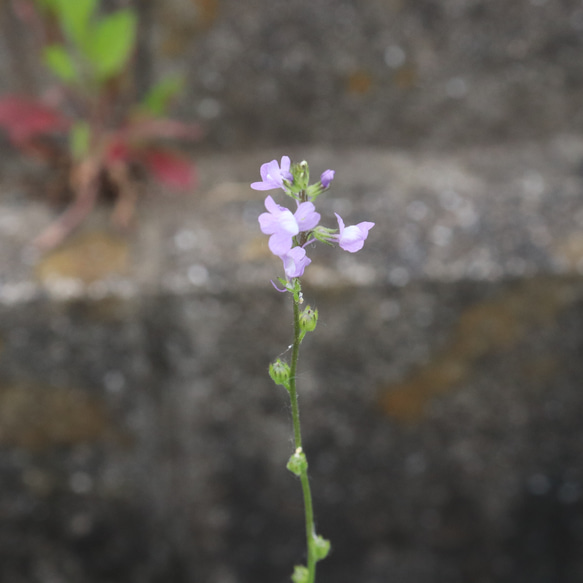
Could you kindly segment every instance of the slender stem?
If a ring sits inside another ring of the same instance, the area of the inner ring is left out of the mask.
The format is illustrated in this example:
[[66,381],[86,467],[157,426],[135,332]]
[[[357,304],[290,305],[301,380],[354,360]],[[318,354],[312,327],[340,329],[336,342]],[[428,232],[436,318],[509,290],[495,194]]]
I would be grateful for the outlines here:
[[[299,414],[299,409],[296,386],[296,374],[299,355],[299,347],[303,336],[300,328],[299,317],[299,308],[297,300],[293,299],[294,335],[290,373],[289,391],[291,403],[294,434],[294,441],[296,449],[302,447],[301,428]],[[314,583],[315,579],[316,561],[313,545],[314,537],[314,523],[312,499],[308,475],[307,470],[303,470],[300,476],[302,487],[304,501],[306,534],[308,558],[307,565],[309,574],[308,583]]]
[[294,340],[292,349],[292,353],[290,373],[290,382],[289,391],[291,403],[294,435],[295,448],[302,447],[301,429],[299,415],[299,409],[296,386],[296,374],[299,355],[300,337],[301,333],[299,323],[299,309],[298,304],[292,297],[293,305],[294,331]]

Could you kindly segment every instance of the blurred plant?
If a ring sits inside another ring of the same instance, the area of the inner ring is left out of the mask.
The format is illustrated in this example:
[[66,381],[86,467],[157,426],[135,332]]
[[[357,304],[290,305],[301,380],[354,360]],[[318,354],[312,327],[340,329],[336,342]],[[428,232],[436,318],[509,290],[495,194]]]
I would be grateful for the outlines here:
[[165,117],[170,103],[183,86],[179,77],[166,78],[154,86],[138,104],[132,101],[132,91],[127,72],[135,50],[137,35],[137,16],[134,9],[125,8],[104,14],[99,9],[100,0],[13,0],[13,9],[34,34],[40,59],[58,82],[42,99],[11,95],[0,98],[0,123],[13,143],[21,152],[66,169],[72,200],[64,213],[33,241],[39,248],[50,249],[58,244],[79,225],[94,207],[100,196],[113,195],[116,201],[112,215],[113,222],[120,227],[127,227],[133,217],[139,190],[140,170],[146,170],[163,184],[176,189],[193,187],[195,176],[194,165],[184,157],[160,142],[170,140],[199,138],[201,133],[197,125],[178,122]]
[[316,210],[314,203],[317,197],[328,190],[335,174],[334,170],[325,170],[316,184],[309,185],[309,168],[306,161],[292,165],[289,157],[283,156],[279,165],[276,160],[263,164],[260,169],[261,181],[251,184],[251,188],[262,191],[280,189],[295,202],[295,212],[277,204],[271,196],[265,198],[266,212],[259,216],[260,230],[270,236],[268,245],[271,252],[282,260],[285,277],[277,278],[282,288],[271,282],[278,291],[291,293],[293,304],[293,343],[291,347],[291,365],[278,358],[269,367],[269,374],[274,383],[285,388],[290,398],[295,451],[288,460],[287,469],[300,478],[304,501],[307,554],[307,565],[296,565],[292,577],[293,583],[315,583],[316,563],[327,556],[330,549],[330,542],[316,533],[311,491],[308,475],[308,461],[303,448],[296,381],[300,346],[305,336],[316,329],[319,312],[308,305],[301,311],[300,307],[304,301],[300,279],[311,262],[306,253],[306,246],[318,241],[331,245],[337,243],[343,250],[353,253],[361,250],[374,223],[366,221],[346,227],[341,217],[337,213],[338,230],[319,225],[321,216]]

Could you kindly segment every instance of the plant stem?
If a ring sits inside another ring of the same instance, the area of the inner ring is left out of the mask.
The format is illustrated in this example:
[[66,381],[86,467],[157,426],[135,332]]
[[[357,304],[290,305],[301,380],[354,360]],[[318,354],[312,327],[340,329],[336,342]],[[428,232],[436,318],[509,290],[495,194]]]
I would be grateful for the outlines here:
[[[293,298],[294,338],[292,353],[290,373],[289,392],[291,402],[295,448],[302,448],[301,428],[299,414],[299,409],[296,386],[296,374],[299,355],[299,347],[303,337],[300,327],[299,314],[299,302]],[[301,480],[304,501],[306,534],[308,559],[307,564],[309,574],[308,583],[314,583],[315,579],[316,561],[313,545],[314,539],[314,524],[312,499],[307,469],[302,471],[300,478]]]

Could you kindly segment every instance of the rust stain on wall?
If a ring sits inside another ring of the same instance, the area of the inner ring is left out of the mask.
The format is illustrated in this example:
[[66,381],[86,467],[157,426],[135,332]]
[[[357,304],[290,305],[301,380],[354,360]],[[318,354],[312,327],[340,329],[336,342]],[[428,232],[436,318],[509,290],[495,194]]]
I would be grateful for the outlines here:
[[202,26],[207,26],[211,25],[218,16],[219,8],[219,0],[192,0],[197,10],[197,16],[200,20]]
[[86,285],[102,279],[110,275],[123,275],[128,271],[129,255],[128,244],[122,239],[102,231],[95,231],[79,235],[69,240],[60,248],[49,254],[41,260],[36,269],[36,275],[41,282],[45,282],[51,278],[66,278],[79,280]]
[[37,451],[56,446],[71,445],[88,442],[93,442],[103,437],[108,431],[108,422],[104,405],[101,401],[78,389],[47,386],[29,386],[12,385],[0,387],[0,446],[15,446]]
[[565,236],[556,243],[553,250],[557,258],[571,269],[576,270],[583,268],[583,232],[577,231]]
[[[573,302],[576,296],[573,285],[567,281],[536,278],[520,284],[502,293],[498,297],[471,306],[462,313],[447,345],[424,366],[420,368],[403,381],[385,386],[381,390],[380,404],[383,410],[392,417],[405,422],[416,422],[422,419],[427,404],[432,399],[460,387],[471,376],[475,362],[485,356],[507,350],[516,345],[536,329],[554,325],[559,312]],[[536,364],[543,365],[545,374],[551,374],[556,364],[552,358],[542,363],[522,363],[523,370],[531,375],[538,370]]]
[[157,21],[163,24],[162,31],[160,49],[166,57],[177,57],[185,54],[196,35],[204,32],[213,25],[219,14],[219,0],[173,0],[160,3],[157,7]]
[[393,77],[394,84],[400,89],[406,90],[411,89],[417,85],[418,79],[418,73],[416,67],[412,64],[407,63],[400,67],[394,72]]
[[361,69],[350,74],[346,80],[346,89],[349,94],[356,95],[366,95],[371,91],[373,84],[373,80],[369,73]]

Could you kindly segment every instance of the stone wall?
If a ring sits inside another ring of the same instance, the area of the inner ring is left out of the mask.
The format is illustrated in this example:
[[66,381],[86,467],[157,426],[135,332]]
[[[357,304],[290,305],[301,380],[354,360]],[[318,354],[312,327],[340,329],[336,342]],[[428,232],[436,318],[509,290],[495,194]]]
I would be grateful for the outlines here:
[[[340,210],[350,223],[372,217],[377,223],[364,250],[355,257],[334,249],[313,250],[314,262],[307,270],[305,296],[320,309],[319,330],[305,342],[299,385],[319,530],[332,539],[334,552],[321,566],[319,582],[579,581],[583,572],[581,410],[582,280],[580,138],[563,135],[548,143],[474,149],[453,155],[372,150],[289,149],[291,156],[309,158],[314,172],[336,167],[335,202],[322,200],[325,223],[332,223],[332,209]],[[270,152],[201,157],[201,187],[193,196],[144,200],[135,232],[125,240],[111,231],[99,215],[63,247],[42,259],[26,251],[26,243],[51,216],[41,203],[23,205],[18,194],[20,174],[13,169],[2,205],[0,252],[5,269],[0,290],[0,418],[1,474],[0,578],[6,581],[104,583],[288,581],[291,566],[303,559],[301,488],[284,466],[292,447],[287,397],[267,379],[266,365],[289,344],[289,305],[268,283],[280,270],[256,225],[263,198],[247,187]]]
[[[377,0],[245,0],[141,0],[136,3],[142,15],[142,37],[134,70],[139,91],[168,72],[180,72],[186,76],[186,90],[176,112],[188,120],[199,119],[208,132],[202,147],[228,149],[247,147],[312,143],[447,148],[520,139],[545,138],[559,131],[574,131],[582,128],[583,72],[580,57],[583,47],[583,11],[578,0]],[[4,32],[0,50],[0,67],[3,89],[39,85],[24,32],[5,12],[2,19]]]
[[[284,583],[304,551],[300,487],[284,467],[291,450],[288,401],[266,376],[267,364],[288,346],[290,310],[268,282],[280,272],[256,226],[263,198],[249,188],[261,163],[286,153],[310,161],[314,174],[335,167],[334,201],[321,201],[326,223],[332,224],[335,209],[351,223],[372,218],[377,223],[364,250],[355,257],[332,249],[313,250],[314,263],[307,269],[305,296],[321,310],[318,331],[306,341],[300,376],[301,402],[319,532],[333,540],[333,553],[321,566],[318,583],[544,583],[573,583],[583,580],[582,413],[583,282],[581,92],[582,8],[576,0],[370,0],[359,2],[344,0],[141,0],[142,34],[135,68],[138,91],[168,71],[186,72],[186,89],[176,113],[203,122],[208,134],[194,153],[201,178],[197,191],[179,198],[155,191],[141,202],[135,228],[125,235],[112,230],[104,207],[64,246],[42,257],[27,246],[55,215],[40,199],[49,175],[3,148],[0,212],[0,580],[21,583],[244,583]],[[22,31],[7,15],[3,1],[0,81],[3,91],[41,86]]]

